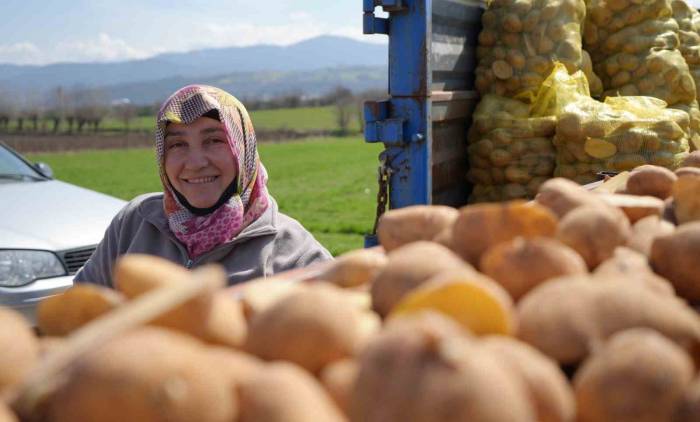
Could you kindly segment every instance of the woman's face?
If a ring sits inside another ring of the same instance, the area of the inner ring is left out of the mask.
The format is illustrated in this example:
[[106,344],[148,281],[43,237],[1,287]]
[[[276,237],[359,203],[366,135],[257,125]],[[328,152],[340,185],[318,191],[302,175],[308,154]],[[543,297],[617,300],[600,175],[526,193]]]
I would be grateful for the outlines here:
[[207,117],[201,117],[190,124],[172,123],[167,126],[165,137],[165,172],[173,188],[182,194],[193,207],[200,208],[208,208],[216,204],[226,188],[231,184],[237,175],[237,164],[229,146],[223,124],[217,120]]

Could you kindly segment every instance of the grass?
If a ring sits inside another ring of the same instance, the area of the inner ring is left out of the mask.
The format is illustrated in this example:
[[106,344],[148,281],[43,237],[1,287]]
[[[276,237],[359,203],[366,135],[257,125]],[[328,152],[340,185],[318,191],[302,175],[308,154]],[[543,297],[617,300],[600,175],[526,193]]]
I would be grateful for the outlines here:
[[[363,235],[371,230],[374,220],[376,193],[376,165],[381,146],[373,144],[365,144],[360,137],[321,139],[260,145],[260,156],[269,173],[269,190],[277,201],[282,212],[297,219],[323,244],[335,255],[353,249],[361,248],[363,244]],[[149,149],[93,151],[27,155],[30,160],[47,162],[52,167],[58,179],[128,200],[144,192],[162,191],[153,151]]]
[[[323,107],[314,107],[292,108],[253,111],[250,113],[255,127],[262,130],[273,130],[284,129],[301,131],[322,130],[332,131],[338,129],[336,121],[335,109],[332,105]],[[151,116],[139,116],[132,119],[129,124],[129,130],[134,131],[154,131],[155,117]],[[107,117],[100,123],[100,131],[112,132],[125,130],[124,121],[115,117]],[[353,132],[359,132],[359,124],[356,116],[352,116],[349,130]],[[30,132],[33,126],[30,121],[24,121],[25,132]],[[59,132],[67,131],[68,127],[66,123],[62,121]],[[12,120],[9,127],[11,131],[16,130],[16,121]],[[52,122],[47,122],[46,130],[50,131],[53,127]],[[89,132],[93,129],[86,125],[82,131]]]

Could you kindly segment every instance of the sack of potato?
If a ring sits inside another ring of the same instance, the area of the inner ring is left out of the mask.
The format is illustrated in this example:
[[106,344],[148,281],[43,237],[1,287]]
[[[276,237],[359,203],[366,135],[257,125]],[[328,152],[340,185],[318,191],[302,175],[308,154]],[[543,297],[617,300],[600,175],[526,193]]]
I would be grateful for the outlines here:
[[[700,36],[697,31],[700,30],[700,13],[696,9],[692,7],[684,0],[672,0],[673,15],[679,26],[678,34],[680,41],[680,51],[689,67],[691,75],[696,85],[696,96],[700,99]],[[691,130],[690,139],[691,149],[696,149],[700,148],[700,110],[697,103],[693,103],[689,105],[680,105],[676,107],[689,113],[691,120]]]
[[568,178],[583,184],[597,180],[596,174],[602,171],[620,171],[629,170],[644,164],[651,164],[669,168],[676,168],[688,153],[688,140],[686,135],[689,128],[689,119],[687,113],[677,110],[665,108],[665,102],[651,97],[608,97],[604,103],[582,99],[565,107],[559,117],[554,141],[557,151],[557,165],[554,175]]
[[603,96],[652,96],[663,100],[671,107],[681,109],[689,113],[691,122],[689,135],[694,144],[696,140],[700,141],[700,116],[695,101],[697,97],[697,64],[700,59],[697,46],[700,39],[693,24],[694,18],[689,6],[682,0],[648,0],[640,1],[618,0],[592,0],[587,3],[587,14],[583,40],[586,49],[591,55],[594,69],[601,78],[605,89]]
[[[697,33],[700,28],[700,12],[691,6],[684,0],[672,0],[673,16],[679,27],[678,32],[680,43],[679,49],[690,69],[691,74],[696,84],[696,88],[700,89],[697,85],[700,80],[700,34]],[[700,97],[700,92],[697,92],[697,96]]]
[[600,78],[596,74],[593,69],[592,60],[588,52],[584,50],[582,53],[582,70],[588,82],[590,91],[590,95],[595,98],[600,97],[603,93],[603,84]]
[[470,166],[468,177],[475,186],[469,201],[474,202],[495,201],[521,198],[533,198],[540,184],[553,175],[555,151],[552,142],[556,121],[554,116],[531,118],[528,105],[519,101],[493,95],[486,95],[478,105],[473,115],[473,122],[468,138],[469,143],[468,150]]
[[490,93],[511,98],[519,97],[530,99],[534,96],[539,86],[551,71],[555,61],[563,62],[571,72],[582,68],[581,26],[585,15],[585,3],[581,0],[495,0],[490,2],[482,17],[483,28],[479,36],[479,46],[477,50],[478,65],[476,71],[476,89],[483,95]]

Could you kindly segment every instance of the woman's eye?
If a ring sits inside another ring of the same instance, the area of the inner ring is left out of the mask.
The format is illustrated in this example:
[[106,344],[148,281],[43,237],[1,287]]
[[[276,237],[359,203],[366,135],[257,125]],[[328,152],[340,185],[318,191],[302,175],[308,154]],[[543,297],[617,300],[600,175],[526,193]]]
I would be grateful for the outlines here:
[[185,143],[183,142],[174,142],[169,144],[168,143],[167,149],[170,150],[184,146]]

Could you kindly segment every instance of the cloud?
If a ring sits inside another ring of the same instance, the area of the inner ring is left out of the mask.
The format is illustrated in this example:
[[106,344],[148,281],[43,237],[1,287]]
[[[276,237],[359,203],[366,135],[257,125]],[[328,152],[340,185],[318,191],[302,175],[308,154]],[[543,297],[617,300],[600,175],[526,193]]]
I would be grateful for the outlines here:
[[312,15],[306,12],[294,12],[290,14],[288,23],[273,25],[261,25],[240,23],[236,24],[224,24],[206,23],[194,24],[188,34],[193,41],[189,48],[244,46],[260,44],[288,45],[321,35],[334,35],[347,37],[368,42],[387,42],[379,38],[363,35],[360,21],[355,25],[336,26],[323,22],[315,20]]
[[4,63],[42,65],[59,62],[104,62],[148,58],[162,51],[158,49],[152,49],[138,48],[130,45],[123,40],[111,36],[105,33],[99,33],[96,38],[87,40],[60,42],[49,49],[43,49],[30,42],[21,42],[9,45],[0,45],[0,63]]
[[180,39],[174,34],[167,35],[167,42],[160,43],[156,40],[150,40],[158,46],[153,47],[132,45],[124,40],[106,33],[100,33],[92,39],[63,41],[51,46],[41,48],[31,42],[22,42],[6,45],[0,44],[0,63],[28,64],[41,65],[60,62],[107,62],[148,58],[157,54],[167,52],[179,52],[204,48],[213,48],[237,46],[247,46],[259,44],[288,45],[321,35],[334,35],[348,37],[367,42],[386,42],[385,37],[371,37],[363,35],[361,25],[334,26],[322,21],[316,21],[312,15],[306,12],[292,12],[287,23],[275,25],[258,25],[247,23],[230,24],[200,23],[193,22]]
[[40,64],[42,60],[41,50],[35,45],[29,42],[20,42],[7,45],[0,44],[0,63],[32,64]]
[[111,36],[105,33],[100,33],[96,39],[80,41],[61,42],[56,45],[51,61],[75,61],[79,62],[88,61],[114,61],[136,59],[141,59],[149,57],[157,52],[151,49],[138,48],[130,45],[123,40]]

